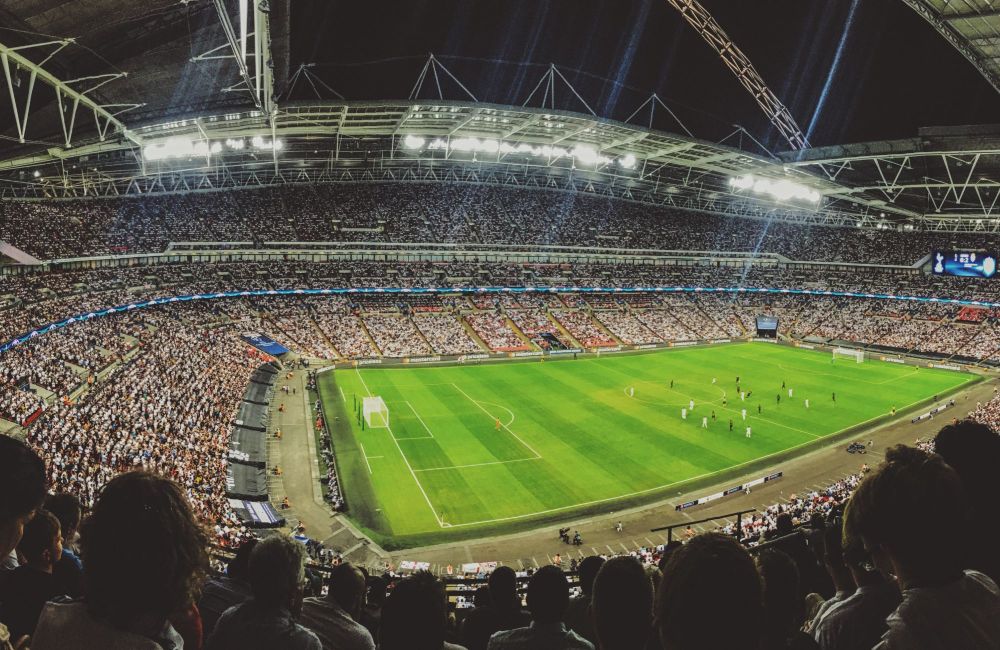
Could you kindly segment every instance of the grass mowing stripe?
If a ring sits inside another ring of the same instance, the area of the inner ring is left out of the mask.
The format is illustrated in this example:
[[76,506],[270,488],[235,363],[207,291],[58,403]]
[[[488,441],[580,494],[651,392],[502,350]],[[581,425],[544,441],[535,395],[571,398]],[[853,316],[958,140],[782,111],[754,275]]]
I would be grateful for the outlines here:
[[[783,346],[749,343],[573,360],[452,366],[356,369],[321,375],[327,397],[337,396],[334,382],[344,393],[380,394],[394,412],[392,431],[363,433],[353,420],[346,425],[373,455],[388,454],[371,480],[375,498],[351,501],[352,516],[371,525],[367,530],[381,543],[395,548],[504,532],[578,513],[637,504],[672,494],[671,488],[702,479],[705,483],[812,448],[830,436],[888,418],[891,408],[929,402],[932,395],[951,393],[974,376],[935,369],[877,362],[831,361],[829,354]],[[746,440],[738,410],[745,406],[754,436]],[[682,421],[679,407],[692,398],[697,403],[694,413]],[[737,375],[749,398],[742,403],[735,389]],[[714,410],[719,418],[701,429],[702,417]],[[353,477],[367,486],[370,474],[361,468]],[[723,389],[732,397],[724,410],[719,404]],[[496,415],[502,419],[503,434],[495,430]],[[734,415],[734,431],[729,433],[726,419]],[[538,458],[522,463],[529,449]],[[634,399],[622,391],[635,385]]]
[[[393,432],[388,423],[385,428],[387,429],[403,460],[406,465],[432,513],[437,521],[439,526],[444,527],[442,520],[435,509],[429,497],[421,484]],[[367,384],[356,367],[355,369],[357,374],[369,396],[373,396]],[[367,456],[366,457],[366,463],[368,463]],[[363,447],[361,452],[364,453]],[[371,470],[369,464],[369,472]]]
[[[501,422],[500,426],[504,428],[537,458],[543,457],[529,445],[506,425]],[[451,383],[454,387],[473,403],[487,414],[491,419],[495,419],[498,423],[500,418],[497,418],[491,414],[478,402],[472,398],[462,389],[457,384]]]

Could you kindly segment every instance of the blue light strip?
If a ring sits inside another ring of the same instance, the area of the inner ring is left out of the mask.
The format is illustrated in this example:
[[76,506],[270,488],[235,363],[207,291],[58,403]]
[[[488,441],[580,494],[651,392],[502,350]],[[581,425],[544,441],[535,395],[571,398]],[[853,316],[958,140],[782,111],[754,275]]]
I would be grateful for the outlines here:
[[113,314],[164,305],[194,301],[246,297],[386,294],[413,295],[446,294],[535,293],[539,294],[570,293],[584,294],[595,293],[629,294],[638,293],[675,293],[776,294],[858,298],[994,308],[1000,308],[1000,303],[994,302],[885,294],[795,289],[739,287],[687,287],[683,286],[591,287],[560,286],[552,287],[507,287],[489,286],[483,287],[380,288],[344,288],[259,290],[195,294],[156,299],[112,307],[70,317],[64,320],[45,325],[0,345],[0,354],[34,338],[79,322],[84,322]]

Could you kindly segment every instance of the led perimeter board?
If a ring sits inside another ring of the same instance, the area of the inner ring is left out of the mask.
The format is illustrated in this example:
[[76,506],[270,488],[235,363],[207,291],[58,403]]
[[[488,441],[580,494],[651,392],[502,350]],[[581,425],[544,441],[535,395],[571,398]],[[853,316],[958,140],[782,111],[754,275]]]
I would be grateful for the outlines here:
[[935,251],[932,255],[932,274],[938,275],[985,278],[991,278],[997,273],[997,254],[991,251],[983,252],[959,251]]

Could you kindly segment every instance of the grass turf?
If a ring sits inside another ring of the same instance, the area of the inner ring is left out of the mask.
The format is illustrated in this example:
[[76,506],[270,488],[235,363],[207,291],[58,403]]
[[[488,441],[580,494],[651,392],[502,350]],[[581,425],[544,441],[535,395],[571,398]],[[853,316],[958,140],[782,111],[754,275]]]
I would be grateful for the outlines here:
[[[327,413],[340,414],[333,428],[338,468],[352,518],[375,539],[391,549],[510,531],[588,511],[606,511],[676,493],[678,487],[731,470],[748,471],[754,462],[809,445],[823,438],[886,416],[894,406],[900,410],[949,392],[974,379],[974,375],[874,361],[859,364],[845,357],[831,363],[830,354],[775,345],[752,343],[574,360],[439,367],[339,370],[321,375],[319,388]],[[360,428],[353,404],[368,394],[382,396],[390,410],[390,428]],[[751,396],[742,403],[736,388],[736,376]],[[747,439],[740,409],[745,408],[753,436]],[[694,399],[695,410],[683,421],[680,409]],[[702,428],[702,416],[708,417],[708,429]]]

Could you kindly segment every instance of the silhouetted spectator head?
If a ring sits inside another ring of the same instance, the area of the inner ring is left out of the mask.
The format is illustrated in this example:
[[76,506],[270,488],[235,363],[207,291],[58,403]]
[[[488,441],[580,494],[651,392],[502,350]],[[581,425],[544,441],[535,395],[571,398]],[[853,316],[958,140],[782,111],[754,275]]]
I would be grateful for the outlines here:
[[991,488],[995,481],[995,473],[1000,464],[1000,436],[987,425],[969,420],[946,426],[934,438],[935,450],[960,476],[967,490],[968,497],[976,499],[982,493],[990,494],[989,500],[993,501]]
[[236,552],[235,556],[227,563],[226,574],[231,579],[244,582],[249,582],[250,578],[249,570],[251,554],[259,541],[257,538],[250,538],[242,543]]
[[915,580],[945,578],[957,575],[962,567],[961,537],[949,526],[927,525],[927,513],[953,513],[965,503],[964,489],[957,474],[939,455],[900,445],[887,450],[884,462],[860,483],[847,505],[844,526],[845,546],[859,538],[884,574],[896,574],[903,586]]
[[269,607],[278,608],[285,608],[294,613],[298,610],[303,593],[305,582],[305,569],[306,553],[305,548],[300,542],[286,535],[272,535],[260,541],[252,551],[250,557],[249,572],[251,588],[255,601]]
[[704,648],[707,638],[717,647],[756,647],[759,639],[762,608],[762,584],[753,561],[744,547],[732,537],[718,533],[707,533],[695,537],[672,554],[666,566],[654,609],[655,624],[664,650],[691,650]]
[[81,552],[84,569],[84,582],[87,606],[94,616],[124,629],[139,620],[165,619],[171,615],[186,610],[192,603],[208,568],[207,535],[195,519],[190,506],[181,489],[171,480],[146,472],[137,471],[119,475],[107,483],[101,491],[91,512],[81,525]]
[[637,559],[627,556],[609,559],[601,568],[595,580],[591,608],[600,649],[605,650],[641,650],[646,646],[651,630],[654,592],[650,578]]
[[683,543],[677,540],[670,540],[664,547],[657,565],[661,572],[665,572],[665,568],[672,554],[681,547],[683,546]]
[[473,597],[473,605],[476,607],[486,607],[492,604],[492,598],[489,586],[487,585],[481,585],[476,590]]
[[539,624],[554,623],[563,621],[569,602],[569,583],[562,570],[554,565],[548,565],[541,568],[533,574],[529,580],[527,592],[527,606],[533,622]]
[[74,537],[80,525],[82,514],[82,506],[79,499],[75,495],[65,492],[49,495],[45,501],[45,509],[56,517],[59,521],[63,539],[69,541]]
[[400,581],[386,599],[382,609],[380,628],[380,650],[441,650],[445,640],[447,617],[447,601],[443,583],[427,571],[419,571]]
[[53,564],[58,561],[62,553],[62,539],[59,521],[54,515],[45,510],[39,510],[31,520],[25,525],[22,537],[17,547],[18,552],[24,557],[29,565],[50,570]]
[[781,647],[801,625],[804,617],[804,602],[799,594],[799,573],[795,563],[788,554],[780,550],[770,548],[761,551],[757,557],[756,562],[763,586],[764,621],[763,626],[767,647]]
[[605,560],[599,556],[588,556],[581,561],[578,566],[579,582],[583,594],[588,595],[592,595],[594,581]]
[[520,599],[517,592],[516,572],[508,566],[498,566],[490,575],[487,582],[491,599],[493,606],[503,610],[520,608]]
[[367,602],[372,605],[381,605],[384,601],[386,597],[387,585],[386,579],[380,576],[369,576],[366,581],[367,585]]
[[328,597],[334,601],[353,618],[357,618],[365,599],[366,587],[364,574],[357,567],[347,562],[334,566],[330,573],[328,585]]
[[46,479],[44,463],[27,445],[6,435],[0,435],[0,516],[0,559],[6,557],[17,545],[21,538],[23,527],[32,517],[37,509],[41,507],[46,494]]
[[778,536],[786,535],[794,531],[793,517],[788,512],[779,514],[776,520],[775,529]]

